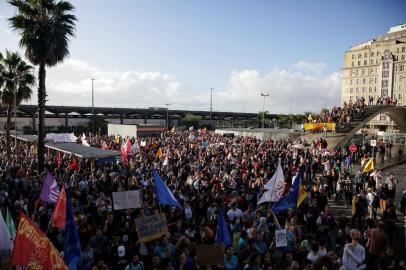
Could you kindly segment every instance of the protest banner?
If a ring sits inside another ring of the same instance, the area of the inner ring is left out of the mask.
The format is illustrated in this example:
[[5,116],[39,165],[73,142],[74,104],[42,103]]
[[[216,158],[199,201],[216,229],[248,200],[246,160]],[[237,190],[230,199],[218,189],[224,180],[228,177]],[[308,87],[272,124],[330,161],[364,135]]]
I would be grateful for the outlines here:
[[284,230],[275,230],[275,236],[276,242],[275,246],[278,247],[285,247],[287,246],[287,242],[286,229],[282,229]]
[[133,191],[114,192],[112,193],[113,199],[114,210],[118,210],[134,208],[139,208],[141,207],[141,203],[140,194],[139,190],[131,190]]
[[335,123],[304,123],[304,130],[307,131],[323,131],[323,129],[325,126],[327,130],[330,131],[335,131],[336,128]]
[[208,265],[223,265],[224,261],[224,254],[225,250],[224,246],[220,245],[197,245],[196,248],[196,263],[201,266]]
[[135,221],[137,229],[139,239],[144,242],[160,238],[162,236],[168,233],[167,223],[166,218],[164,214],[156,214],[158,215],[147,216],[140,218],[136,219]]
[[58,250],[53,245],[47,237],[31,220],[22,213],[20,215],[20,222],[17,231],[14,247],[12,258],[12,265],[25,267],[29,269],[50,270],[68,270],[68,269]]

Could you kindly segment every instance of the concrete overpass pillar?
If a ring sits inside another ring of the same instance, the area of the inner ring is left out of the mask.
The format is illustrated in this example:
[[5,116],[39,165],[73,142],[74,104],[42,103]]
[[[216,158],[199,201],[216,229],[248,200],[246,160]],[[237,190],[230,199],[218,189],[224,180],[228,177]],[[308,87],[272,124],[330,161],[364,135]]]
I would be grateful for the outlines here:
[[123,115],[120,115],[120,124],[123,124],[124,122]]
[[147,124],[148,122],[148,116],[145,116],[144,119],[144,124]]
[[65,130],[68,131],[69,127],[68,113],[65,113]]
[[36,132],[36,118],[34,113],[32,116],[32,131],[35,132]]

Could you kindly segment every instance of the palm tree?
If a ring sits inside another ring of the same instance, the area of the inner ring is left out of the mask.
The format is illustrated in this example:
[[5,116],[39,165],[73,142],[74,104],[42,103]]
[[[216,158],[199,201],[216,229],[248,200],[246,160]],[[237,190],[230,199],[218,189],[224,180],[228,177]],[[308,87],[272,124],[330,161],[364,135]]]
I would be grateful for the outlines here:
[[31,87],[35,84],[35,78],[32,73],[33,67],[22,60],[18,54],[14,52],[6,51],[6,55],[4,59],[0,52],[0,90],[2,104],[7,105],[6,137],[6,143],[7,157],[10,157],[10,134],[12,110],[12,106],[18,106],[23,101],[30,100],[32,93]]
[[25,48],[25,56],[35,65],[39,65],[38,74],[38,115],[39,119],[38,130],[38,172],[41,173],[44,168],[45,142],[44,144],[45,132],[44,128],[45,124],[46,85],[45,86],[46,72],[46,66],[51,67],[63,61],[69,54],[69,38],[74,36],[75,23],[76,17],[70,13],[74,9],[73,5],[66,1],[48,0],[9,0],[8,3],[17,8],[17,14],[9,20],[12,28],[20,33],[20,46]]

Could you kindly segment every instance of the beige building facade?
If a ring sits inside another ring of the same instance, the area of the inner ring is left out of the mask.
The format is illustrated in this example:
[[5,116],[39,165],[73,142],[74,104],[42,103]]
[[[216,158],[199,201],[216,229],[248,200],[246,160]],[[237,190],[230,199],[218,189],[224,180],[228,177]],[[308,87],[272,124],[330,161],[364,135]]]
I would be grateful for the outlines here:
[[[351,100],[354,101],[359,97],[364,97],[367,103],[370,96],[374,97],[374,104],[378,97],[390,97],[402,106],[406,106],[406,24],[402,24],[393,27],[385,34],[358,45],[353,46],[349,50],[345,52],[342,79],[342,104]],[[393,123],[386,115],[381,115],[370,122],[370,128],[374,130],[381,130],[392,131],[396,130],[396,123]]]

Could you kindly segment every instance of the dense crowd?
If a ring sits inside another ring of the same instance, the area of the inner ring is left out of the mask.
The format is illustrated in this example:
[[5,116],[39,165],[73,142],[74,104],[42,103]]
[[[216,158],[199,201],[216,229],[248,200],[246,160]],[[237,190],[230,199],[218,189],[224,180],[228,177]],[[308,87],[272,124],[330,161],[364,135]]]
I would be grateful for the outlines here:
[[[383,179],[379,171],[374,170],[370,173],[353,172],[354,155],[344,149],[328,150],[326,141],[322,139],[305,148],[295,147],[296,142],[289,140],[269,140],[262,142],[256,138],[244,137],[227,137],[203,130],[164,134],[160,137],[132,139],[133,148],[126,164],[122,162],[92,164],[90,160],[80,160],[75,168],[71,167],[72,157],[51,152],[46,154],[47,169],[70,194],[83,252],[79,268],[85,270],[118,269],[132,270],[155,269],[253,269],[405,269],[405,257],[399,248],[394,249],[399,232],[396,226],[396,204],[402,204],[404,214],[405,197],[399,202],[395,202],[396,176],[392,175],[387,179]],[[1,139],[0,206],[4,216],[6,207],[10,210],[16,223],[19,211],[26,213],[47,235],[58,249],[63,251],[64,239],[62,230],[50,227],[49,223],[54,207],[39,200],[39,195],[46,172],[36,172],[36,159],[29,145],[18,145],[11,159],[5,157],[5,142]],[[268,203],[257,205],[259,199],[265,191],[264,185],[274,173],[280,162],[285,178],[284,194],[288,193],[295,175],[300,174],[303,186],[308,190],[308,198],[297,208],[276,214],[271,211]],[[196,244],[214,244],[218,214],[221,208],[224,212],[233,244],[226,247],[223,264],[207,267],[196,264]],[[142,242],[138,237],[134,219],[151,214],[165,213],[170,233],[157,240]],[[141,190],[142,208],[115,211],[112,202],[112,191]],[[158,172],[181,205],[182,209],[157,204],[151,170]],[[122,142],[119,138],[98,135],[88,140],[89,144],[96,147],[115,150],[121,150]],[[334,216],[329,207],[329,201],[334,200],[339,204],[344,200],[352,210],[352,218],[343,213]],[[345,119],[355,111],[364,109],[364,103],[346,105],[330,117]],[[275,229],[286,228],[287,246],[275,247]],[[362,158],[363,165],[367,163],[369,153],[365,152]]]

